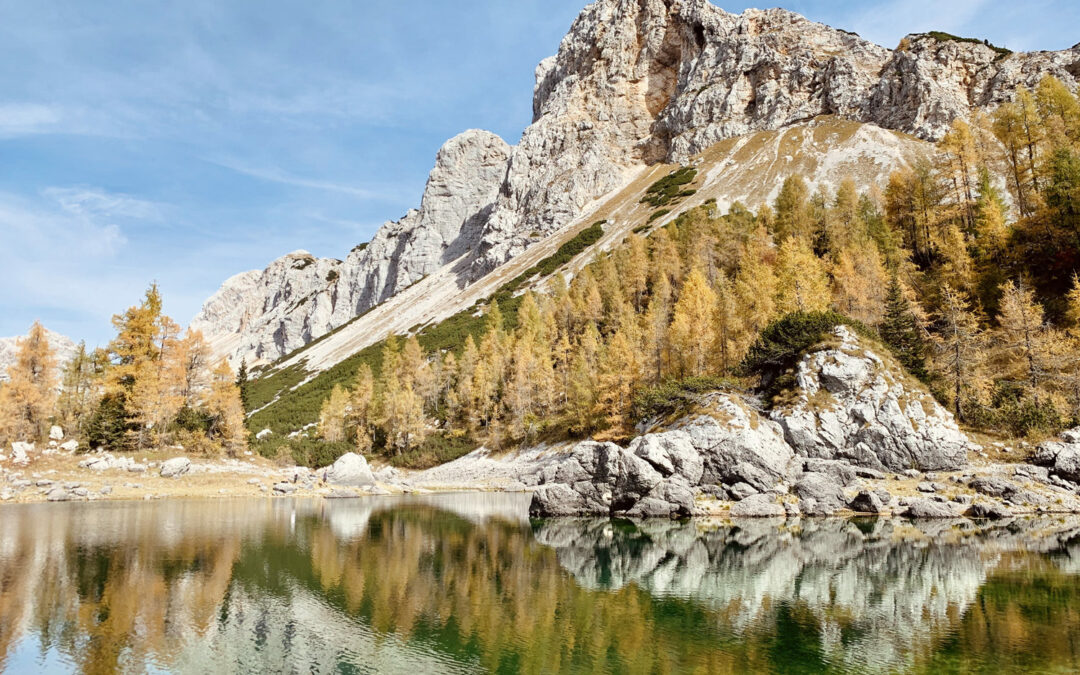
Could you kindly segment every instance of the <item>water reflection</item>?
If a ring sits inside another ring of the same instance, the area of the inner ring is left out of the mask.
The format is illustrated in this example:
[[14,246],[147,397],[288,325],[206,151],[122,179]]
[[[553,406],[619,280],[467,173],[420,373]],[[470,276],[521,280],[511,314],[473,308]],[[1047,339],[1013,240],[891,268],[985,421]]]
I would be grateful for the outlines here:
[[1080,667],[1080,520],[1048,518],[985,526],[966,521],[913,524],[903,520],[748,522],[734,526],[704,522],[644,522],[573,519],[528,522],[526,496],[479,494],[331,501],[283,500],[26,505],[0,508],[0,670],[125,671],[486,672],[826,671],[1067,670]]

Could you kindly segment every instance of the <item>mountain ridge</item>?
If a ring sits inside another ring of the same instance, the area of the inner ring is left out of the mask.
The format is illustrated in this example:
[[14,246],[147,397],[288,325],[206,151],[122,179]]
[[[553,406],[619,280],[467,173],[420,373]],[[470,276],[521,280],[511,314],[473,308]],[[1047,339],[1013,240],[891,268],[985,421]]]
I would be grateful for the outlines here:
[[[1073,87],[1080,72],[1080,49],[1005,55],[985,44],[912,34],[893,51],[785,10],[750,10],[733,15],[702,0],[601,0],[584,8],[555,54],[538,64],[534,89],[534,120],[513,148],[489,132],[468,131],[449,141],[439,152],[420,209],[383,226],[369,245],[357,247],[342,261],[290,254],[273,262],[253,285],[253,272],[231,278],[191,323],[205,332],[216,353],[252,363],[273,362],[442,270],[459,292],[536,244],[581,222],[584,213],[658,163],[685,163],[723,140],[792,128],[824,115],[911,134],[923,140],[937,140],[954,119],[1005,101],[1018,86],[1031,86],[1049,72]],[[777,188],[784,175],[769,176]]]

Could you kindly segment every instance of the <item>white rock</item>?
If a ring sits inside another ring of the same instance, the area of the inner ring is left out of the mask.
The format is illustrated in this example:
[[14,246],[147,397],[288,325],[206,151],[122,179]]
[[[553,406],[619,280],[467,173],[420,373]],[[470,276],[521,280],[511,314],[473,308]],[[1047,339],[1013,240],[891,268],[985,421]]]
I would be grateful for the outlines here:
[[255,435],[257,440],[263,440],[273,434],[272,430],[268,428],[264,428]]
[[50,429],[49,436],[49,440],[58,442],[64,439],[64,432],[61,427],[56,425],[52,425]]
[[325,480],[329,483],[335,485],[359,487],[374,485],[375,480],[365,458],[352,452],[343,455],[336,460],[333,465],[324,470]]
[[64,451],[68,453],[74,453],[78,449],[79,445],[78,441],[74,440],[70,440],[60,444],[59,448]]
[[783,426],[787,441],[802,455],[826,459],[845,459],[854,464],[881,470],[949,470],[964,467],[969,439],[960,431],[951,414],[939,405],[925,389],[891,370],[883,360],[847,327],[837,326],[833,334],[842,341],[840,346],[822,349],[804,356],[796,367],[797,397],[794,403],[772,411],[772,417]]
[[189,459],[185,457],[177,457],[165,461],[161,464],[160,473],[160,477],[171,478],[176,478],[184,474],[188,473],[191,467],[191,463]]
[[12,459],[13,463],[26,465],[29,461],[29,453],[34,451],[34,444],[25,442],[12,442]]

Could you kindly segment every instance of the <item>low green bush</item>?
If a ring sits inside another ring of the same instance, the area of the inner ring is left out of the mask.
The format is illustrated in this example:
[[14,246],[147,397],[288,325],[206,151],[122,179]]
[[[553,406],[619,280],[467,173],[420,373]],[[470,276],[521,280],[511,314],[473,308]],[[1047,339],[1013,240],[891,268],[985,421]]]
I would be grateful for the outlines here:
[[657,386],[644,389],[637,393],[633,401],[632,414],[634,419],[643,421],[667,418],[686,411],[699,399],[701,394],[721,390],[729,390],[735,388],[733,381],[728,378],[713,376],[700,376],[669,381]]
[[690,167],[684,167],[670,173],[652,184],[646,191],[645,196],[639,201],[657,207],[666,206],[674,200],[693,194],[695,191],[683,190],[683,186],[692,182],[697,174],[697,169]]

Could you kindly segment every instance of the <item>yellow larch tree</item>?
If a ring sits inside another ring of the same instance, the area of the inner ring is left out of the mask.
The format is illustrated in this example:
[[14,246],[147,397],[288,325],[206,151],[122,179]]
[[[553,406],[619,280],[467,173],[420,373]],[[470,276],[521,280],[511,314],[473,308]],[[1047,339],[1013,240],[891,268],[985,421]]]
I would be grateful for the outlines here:
[[710,360],[710,351],[715,341],[715,324],[714,315],[717,299],[715,294],[702,271],[696,268],[689,273],[685,280],[674,308],[670,330],[671,346],[680,376],[685,377],[701,375],[707,373]]
[[26,337],[18,341],[16,361],[8,370],[9,381],[0,388],[0,437],[10,441],[24,441],[35,442],[44,438],[57,396],[56,356],[48,341],[47,333],[40,323],[35,321]]

